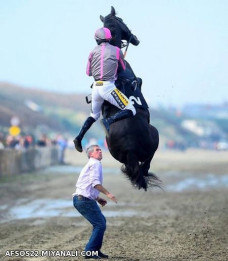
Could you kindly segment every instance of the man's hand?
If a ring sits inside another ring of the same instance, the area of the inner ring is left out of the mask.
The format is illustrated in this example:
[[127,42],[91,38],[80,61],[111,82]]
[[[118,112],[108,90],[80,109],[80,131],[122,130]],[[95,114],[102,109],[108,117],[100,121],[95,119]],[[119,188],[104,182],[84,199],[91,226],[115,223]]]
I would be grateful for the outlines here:
[[108,196],[107,197],[116,203],[117,203],[117,200],[115,196],[110,193],[106,195]]
[[106,205],[107,203],[108,202],[104,199],[99,197],[98,196],[97,201],[102,207]]
[[99,191],[103,193],[110,199],[116,203],[117,203],[117,200],[114,195],[113,195],[106,190],[101,184],[97,184],[94,188],[95,188]]

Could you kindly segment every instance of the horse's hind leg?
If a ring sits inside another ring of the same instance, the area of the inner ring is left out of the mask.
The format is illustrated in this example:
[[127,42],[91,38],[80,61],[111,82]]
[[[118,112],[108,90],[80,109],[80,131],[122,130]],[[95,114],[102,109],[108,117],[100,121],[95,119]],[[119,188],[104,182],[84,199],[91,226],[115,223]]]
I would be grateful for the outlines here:
[[147,160],[143,162],[140,166],[143,176],[148,176],[149,174],[150,164],[154,154],[152,156],[147,159],[145,159]]
[[153,155],[140,165],[140,169],[143,176],[144,176],[148,187],[158,187],[162,189],[161,183],[163,182],[153,173],[149,172],[150,167],[150,163],[152,159],[154,154]]
[[127,175],[133,185],[139,189],[143,188],[144,189],[146,190],[147,189],[147,185],[146,181],[141,172],[141,169],[136,155],[134,152],[130,151],[131,152],[127,152],[126,160],[124,164],[121,169],[123,173]]

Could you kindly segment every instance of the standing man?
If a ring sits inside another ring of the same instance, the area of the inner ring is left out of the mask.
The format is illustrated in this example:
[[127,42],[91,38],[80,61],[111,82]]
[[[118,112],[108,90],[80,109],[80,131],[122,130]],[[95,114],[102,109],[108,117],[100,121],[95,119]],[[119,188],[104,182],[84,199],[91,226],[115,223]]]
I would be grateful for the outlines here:
[[[86,258],[87,259],[93,258],[94,259],[108,258],[108,255],[103,254],[101,251],[104,233],[106,229],[106,220],[100,209],[97,204],[97,201],[102,207],[108,204],[106,200],[98,196],[100,192],[104,193],[108,198],[117,203],[115,196],[110,193],[102,186],[103,178],[101,161],[102,159],[102,151],[98,145],[91,145],[86,151],[89,161],[82,170],[77,181],[76,186],[76,191],[73,195],[73,202],[74,206],[82,216],[83,216],[93,225],[93,230],[90,238],[85,248]],[[96,252],[96,254],[92,254]]]

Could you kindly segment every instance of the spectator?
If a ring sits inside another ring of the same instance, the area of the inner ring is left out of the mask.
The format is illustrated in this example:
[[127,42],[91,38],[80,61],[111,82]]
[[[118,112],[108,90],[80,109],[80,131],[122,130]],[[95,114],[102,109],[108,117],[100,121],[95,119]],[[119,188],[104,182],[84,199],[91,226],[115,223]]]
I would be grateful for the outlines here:
[[57,144],[59,147],[59,164],[65,164],[64,158],[65,156],[65,150],[67,147],[67,139],[65,139],[62,135],[58,135],[57,140]]
[[47,137],[44,133],[38,141],[37,140],[37,145],[41,147],[46,147],[47,145]]

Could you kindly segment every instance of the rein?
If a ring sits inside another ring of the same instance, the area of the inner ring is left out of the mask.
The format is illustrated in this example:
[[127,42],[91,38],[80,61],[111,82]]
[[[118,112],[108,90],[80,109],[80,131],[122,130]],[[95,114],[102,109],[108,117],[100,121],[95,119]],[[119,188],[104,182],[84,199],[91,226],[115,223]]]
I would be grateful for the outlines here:
[[130,42],[132,38],[132,33],[127,43],[126,48],[124,54],[124,59],[126,56],[127,52]]
[[131,32],[127,26],[123,23],[122,19],[118,18],[120,17],[115,17],[115,20],[119,22],[118,23],[125,27],[130,35],[129,40],[128,39],[126,46],[124,43],[123,47],[126,47],[124,54],[124,59],[126,57],[127,51],[131,40],[133,36]]

